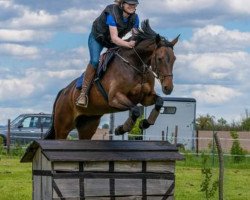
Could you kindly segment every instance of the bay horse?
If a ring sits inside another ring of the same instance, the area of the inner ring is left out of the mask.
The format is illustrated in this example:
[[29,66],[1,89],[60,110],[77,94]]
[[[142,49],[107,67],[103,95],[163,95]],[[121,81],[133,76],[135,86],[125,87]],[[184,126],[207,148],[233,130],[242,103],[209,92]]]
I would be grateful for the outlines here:
[[79,107],[74,103],[81,92],[76,87],[76,79],[58,93],[53,106],[53,121],[51,129],[47,133],[44,139],[66,139],[70,131],[76,128],[78,132],[79,139],[90,139],[95,133],[101,118],[104,114],[128,110],[132,111],[131,115],[123,125],[119,126],[116,130],[116,134],[122,134],[131,130],[136,120],[140,115],[138,107],[136,105],[140,103],[144,106],[148,106],[156,104],[148,119],[144,119],[140,124],[140,128],[145,129],[154,123],[163,104],[162,98],[156,94],[154,87],[156,78],[160,81],[163,93],[169,95],[173,89],[173,66],[176,58],[174,54],[173,47],[178,41],[179,36],[172,41],[168,41],[167,39],[153,31],[147,19],[141,23],[141,28],[130,39],[136,40],[136,44],[133,49],[129,49],[120,47],[111,61],[103,77],[100,81],[107,95],[107,100],[99,90],[96,84],[92,85],[89,92],[89,103],[87,108]]

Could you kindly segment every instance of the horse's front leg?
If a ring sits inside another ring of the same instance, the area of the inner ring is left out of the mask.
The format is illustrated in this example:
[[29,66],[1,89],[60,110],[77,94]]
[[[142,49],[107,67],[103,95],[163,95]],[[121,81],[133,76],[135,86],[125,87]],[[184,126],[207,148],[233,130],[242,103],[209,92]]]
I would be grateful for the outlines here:
[[157,97],[155,104],[155,106],[151,112],[148,118],[147,119],[143,119],[140,123],[139,125],[140,129],[147,129],[150,125],[154,125],[155,122],[160,112],[160,110],[162,107],[164,102],[162,98],[161,97]]
[[136,122],[137,119],[140,115],[140,111],[138,106],[136,106],[131,109],[131,117],[130,115],[128,119],[127,119],[123,125],[118,126],[115,130],[115,135],[122,135],[127,132],[131,131]]
[[109,106],[116,108],[118,108],[120,110],[127,110],[133,108],[135,105],[130,101],[126,95],[120,92],[116,92],[115,94],[109,96]]

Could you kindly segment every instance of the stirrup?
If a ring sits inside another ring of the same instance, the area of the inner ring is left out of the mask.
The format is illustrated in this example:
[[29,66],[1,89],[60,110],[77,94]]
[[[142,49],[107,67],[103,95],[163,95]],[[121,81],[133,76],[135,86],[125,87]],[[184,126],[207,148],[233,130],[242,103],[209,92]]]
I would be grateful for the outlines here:
[[[86,108],[88,105],[88,96],[83,93],[80,93],[79,97],[77,99],[76,104],[77,106]],[[78,101],[82,98],[85,98],[85,103],[80,102]]]

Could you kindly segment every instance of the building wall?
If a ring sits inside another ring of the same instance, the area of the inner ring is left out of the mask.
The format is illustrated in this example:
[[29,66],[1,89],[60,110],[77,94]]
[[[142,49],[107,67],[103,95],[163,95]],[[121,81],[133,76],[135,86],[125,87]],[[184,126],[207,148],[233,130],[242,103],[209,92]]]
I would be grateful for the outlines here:
[[[212,144],[213,131],[198,131],[198,149],[199,151],[212,149],[211,148]],[[216,131],[218,134],[221,143],[222,149],[225,153],[229,153],[233,143],[233,140],[230,134],[230,131]],[[239,136],[239,139],[238,139],[242,148],[247,151],[250,152],[250,132],[237,132]]]
[[95,134],[93,135],[92,140],[109,140],[109,129],[102,129],[98,128]]

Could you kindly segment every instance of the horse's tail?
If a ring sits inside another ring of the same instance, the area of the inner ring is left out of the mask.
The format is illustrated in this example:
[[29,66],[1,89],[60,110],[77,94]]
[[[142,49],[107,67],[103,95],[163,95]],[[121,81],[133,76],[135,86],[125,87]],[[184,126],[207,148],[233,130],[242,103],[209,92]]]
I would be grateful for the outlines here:
[[46,133],[43,139],[47,140],[50,139],[55,139],[55,132],[54,123],[55,107],[58,99],[64,89],[63,89],[59,91],[57,95],[53,105],[52,118],[52,123],[50,128]]

